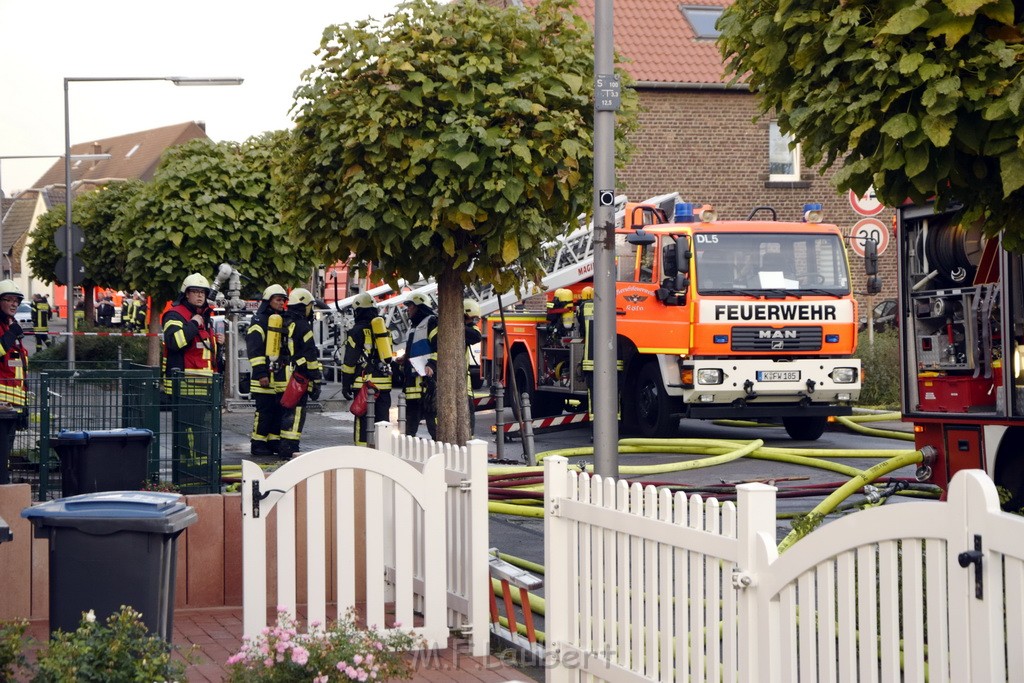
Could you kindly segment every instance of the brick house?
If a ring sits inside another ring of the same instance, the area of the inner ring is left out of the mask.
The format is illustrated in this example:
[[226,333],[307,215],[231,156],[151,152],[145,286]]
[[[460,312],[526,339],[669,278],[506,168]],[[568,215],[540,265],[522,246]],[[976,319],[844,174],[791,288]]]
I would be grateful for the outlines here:
[[[110,158],[102,160],[73,160],[71,171],[72,189],[77,194],[93,190],[111,181],[130,179],[148,180],[152,178],[165,150],[197,138],[207,138],[205,124],[201,122],[186,122],[177,124],[74,145],[71,149],[72,155],[97,154],[111,154]],[[2,250],[4,271],[9,271],[28,298],[37,293],[46,293],[52,304],[61,305],[62,312],[65,301],[64,286],[48,285],[32,275],[28,261],[28,248],[37,218],[51,209],[65,205],[65,164],[61,157],[29,188],[4,201]]]
[[[714,22],[731,0],[614,0],[614,47],[627,61],[623,66],[633,79],[640,101],[639,129],[632,139],[636,149],[627,167],[617,170],[617,190],[635,199],[676,191],[689,202],[713,204],[722,218],[745,218],[754,206],[774,206],[780,219],[799,220],[805,202],[823,203],[826,222],[836,223],[848,234],[863,217],[854,210],[847,195],[838,193],[831,183],[832,171],[821,174],[814,168],[802,168],[798,156],[790,152],[769,115],[754,121],[758,113],[757,97],[743,84],[730,84],[723,74],[723,61],[715,41]],[[879,263],[884,290],[873,301],[895,297],[896,264],[894,247],[884,250]],[[850,252],[855,293],[864,291],[863,261]],[[593,25],[594,0],[578,0],[580,14]],[[875,216],[891,233],[894,211],[886,209]],[[859,293],[862,315],[870,298]]]

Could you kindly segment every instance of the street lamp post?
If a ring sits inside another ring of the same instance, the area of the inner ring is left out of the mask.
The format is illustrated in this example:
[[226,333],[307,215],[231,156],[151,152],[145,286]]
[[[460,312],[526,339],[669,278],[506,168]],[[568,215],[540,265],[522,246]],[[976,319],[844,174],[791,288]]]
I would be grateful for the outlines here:
[[74,369],[75,359],[73,299],[74,259],[71,253],[72,237],[72,202],[70,120],[69,113],[69,82],[113,82],[136,81],[168,81],[177,86],[203,86],[240,85],[244,80],[240,78],[197,78],[164,76],[162,77],[64,77],[65,176],[65,233],[68,252],[66,261],[65,284],[67,290],[66,303],[66,319],[68,336],[67,349],[67,358],[70,369]]

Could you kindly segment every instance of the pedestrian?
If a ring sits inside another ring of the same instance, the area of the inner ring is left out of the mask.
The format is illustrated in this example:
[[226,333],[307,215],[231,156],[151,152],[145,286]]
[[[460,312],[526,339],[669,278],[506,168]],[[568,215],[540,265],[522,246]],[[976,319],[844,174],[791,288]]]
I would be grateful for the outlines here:
[[[19,287],[10,279],[0,281],[0,411],[16,411],[15,426],[19,429],[27,428],[27,414],[26,410],[27,394],[25,381],[28,355],[22,343],[23,331],[15,316],[17,309],[24,297]],[[10,484],[10,455],[13,450],[15,429],[10,429],[7,438],[7,443],[2,445],[3,461],[0,465],[0,484]]]
[[[372,296],[364,292],[357,295],[353,301],[354,313],[354,324],[347,334],[344,346],[345,350],[341,368],[343,397],[350,400],[367,380],[373,383],[376,393],[374,408],[374,420],[387,420],[390,412],[392,381],[390,364],[392,359],[390,336],[383,319],[378,312]],[[366,435],[369,428],[366,414],[355,419],[354,439],[355,445],[366,445]]]
[[[217,371],[218,346],[224,342],[224,334],[214,332],[211,318],[213,310],[206,301],[210,291],[209,281],[199,273],[194,273],[183,279],[178,297],[162,319],[164,393],[169,396],[174,393],[172,373],[176,370],[182,371],[186,378],[210,378]],[[193,381],[180,388],[181,393],[192,394],[207,393],[209,384],[205,382]]]
[[402,375],[406,402],[406,417],[405,434],[413,436],[417,433],[420,421],[425,421],[431,439],[436,438],[436,399],[437,317],[429,305],[429,300],[423,293],[412,293],[404,303],[411,330],[406,343]]
[[111,327],[115,309],[111,296],[105,296],[98,305],[97,308],[97,315],[98,325],[102,327]]
[[146,325],[146,321],[148,309],[145,295],[137,291],[132,294],[131,329],[136,332],[143,332],[147,329]]
[[470,368],[479,364],[474,362],[475,358],[472,347],[481,342],[482,338],[478,325],[481,318],[481,310],[479,305],[474,299],[464,299],[464,317],[467,373],[467,387],[469,411],[470,435],[471,439],[475,431],[475,418],[474,395]]
[[50,344],[49,335],[49,322],[52,317],[53,313],[45,294],[36,294],[32,303],[33,311],[33,331],[37,350],[45,348]]
[[287,382],[287,363],[286,346],[282,343],[284,330],[283,314],[287,298],[287,291],[280,284],[272,284],[264,290],[261,303],[252,317],[246,333],[246,349],[251,368],[250,391],[255,401],[255,413],[249,453],[254,456],[269,456],[278,454],[283,409],[279,402]]
[[284,459],[289,459],[299,452],[301,435],[306,415],[306,406],[310,398],[317,400],[320,394],[322,373],[318,350],[314,340],[312,325],[314,298],[308,290],[299,287],[290,293],[284,317],[285,335],[288,357],[288,375],[297,374],[305,378],[308,382],[309,389],[294,407],[283,407],[278,457]]

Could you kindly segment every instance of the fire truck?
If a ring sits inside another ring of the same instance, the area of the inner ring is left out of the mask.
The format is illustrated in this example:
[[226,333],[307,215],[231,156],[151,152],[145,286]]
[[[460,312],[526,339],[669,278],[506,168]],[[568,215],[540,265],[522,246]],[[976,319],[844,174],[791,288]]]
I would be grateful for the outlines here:
[[[802,222],[779,221],[775,209],[759,206],[744,220],[719,220],[711,207],[695,208],[673,196],[666,204],[627,203],[615,235],[617,342],[619,409],[623,428],[651,438],[676,435],[680,418],[780,420],[792,439],[815,440],[824,432],[829,416],[850,414],[861,389],[861,364],[855,357],[859,318],[851,282],[846,241],[837,226],[821,223],[820,207],[808,206]],[[482,368],[492,378],[529,395],[534,418],[558,414],[568,407],[586,408],[592,379],[592,279],[583,279],[550,292],[546,313],[514,312],[487,318]],[[869,288],[878,292],[877,244],[864,245]]]
[[904,419],[915,424],[915,444],[926,455],[917,477],[945,488],[956,470],[982,468],[1012,496],[1003,506],[1010,511],[1024,507],[1024,458],[1020,457],[1024,436],[1024,274],[1021,255],[1004,250],[998,238],[987,238],[981,224],[963,224],[956,206],[941,211],[931,204],[902,206],[897,211],[897,231],[902,404]]

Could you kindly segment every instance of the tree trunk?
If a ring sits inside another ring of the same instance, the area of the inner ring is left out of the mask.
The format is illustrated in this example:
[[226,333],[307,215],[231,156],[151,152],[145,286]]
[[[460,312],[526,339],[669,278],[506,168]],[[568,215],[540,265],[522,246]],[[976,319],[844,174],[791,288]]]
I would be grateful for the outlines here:
[[161,337],[162,327],[162,312],[166,302],[158,302],[155,299],[151,300],[152,308],[149,313],[150,319],[148,332],[154,334],[155,336],[148,337],[148,343],[147,364],[151,366],[159,366],[161,357],[162,347],[162,341]]
[[437,392],[437,437],[440,442],[462,445],[470,439],[465,334],[463,306],[463,289],[460,278],[449,268],[444,268],[438,279],[438,369]]

